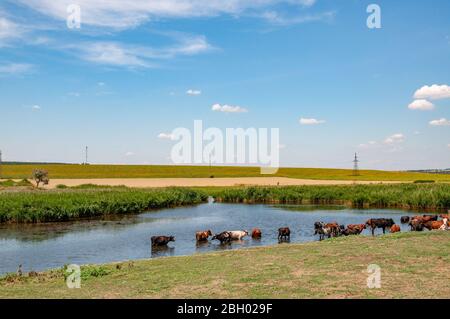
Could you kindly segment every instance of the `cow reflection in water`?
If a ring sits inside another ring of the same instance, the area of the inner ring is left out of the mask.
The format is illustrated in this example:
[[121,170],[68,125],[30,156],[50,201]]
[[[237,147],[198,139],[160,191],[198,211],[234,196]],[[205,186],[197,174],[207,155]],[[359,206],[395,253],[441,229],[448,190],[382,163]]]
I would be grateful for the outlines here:
[[211,243],[208,241],[196,241],[196,248],[197,250],[201,250],[207,248],[211,246]]
[[151,257],[153,258],[167,256],[173,256],[175,252],[175,248],[174,247],[166,246],[152,246],[151,249]]

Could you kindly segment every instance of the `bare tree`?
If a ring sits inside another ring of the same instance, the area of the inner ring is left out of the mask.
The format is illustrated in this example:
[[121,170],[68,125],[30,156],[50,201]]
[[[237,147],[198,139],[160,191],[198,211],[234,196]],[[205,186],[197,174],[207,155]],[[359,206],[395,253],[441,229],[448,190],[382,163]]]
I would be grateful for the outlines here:
[[39,184],[42,183],[47,186],[49,182],[48,173],[47,171],[39,169],[35,169],[34,171],[33,169],[33,179],[34,179],[36,183],[36,187],[39,188]]

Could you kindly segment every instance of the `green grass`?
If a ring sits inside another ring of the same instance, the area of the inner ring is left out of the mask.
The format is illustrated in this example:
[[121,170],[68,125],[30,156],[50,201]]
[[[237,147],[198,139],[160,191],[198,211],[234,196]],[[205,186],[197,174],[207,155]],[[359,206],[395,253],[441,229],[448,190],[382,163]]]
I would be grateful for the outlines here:
[[29,187],[34,185],[28,180],[26,179],[19,180],[21,181],[15,181],[10,179],[8,180],[0,181],[0,190],[1,188],[14,187]]
[[429,174],[408,172],[382,171],[370,170],[361,170],[359,176],[353,176],[352,170],[338,169],[302,168],[281,168],[276,175],[261,175],[258,167],[212,167],[211,169],[207,166],[174,166],[152,165],[97,165],[35,164],[31,165],[2,165],[3,170],[2,177],[14,179],[29,178],[33,170],[37,168],[47,170],[51,179],[99,178],[209,178],[211,175],[217,178],[224,177],[250,177],[273,176],[303,179],[332,180],[391,181],[413,181],[417,180],[450,181],[450,175]]
[[121,187],[109,187],[111,188],[75,189],[65,189],[48,191],[38,190],[6,192],[0,192],[0,222],[19,223],[46,222],[67,221],[73,219],[102,216],[106,215],[139,213],[146,210],[196,204],[206,201],[207,197],[205,193],[184,188],[148,189],[133,189]]
[[[172,257],[111,264],[97,266],[93,265],[82,267],[81,289],[68,289],[65,283],[63,270],[55,270],[31,276],[21,276],[9,275],[0,280],[0,298],[219,298],[223,299],[232,298],[449,298],[450,294],[450,232],[433,231],[422,233],[405,233],[373,237],[365,236],[355,236],[302,244],[289,244],[180,257]],[[381,268],[381,289],[367,289],[368,264],[378,264]]]
[[210,194],[220,202],[244,203],[319,204],[340,204],[354,207],[403,208],[411,209],[444,210],[450,208],[450,184],[445,183],[421,184],[403,184],[318,186],[247,187],[168,188],[162,189],[128,188],[119,186],[109,187],[90,185],[83,185],[71,188],[48,190],[6,191],[0,192],[0,222],[19,223],[48,222],[66,221],[74,219],[111,215],[139,213],[151,209],[197,204],[205,201]]

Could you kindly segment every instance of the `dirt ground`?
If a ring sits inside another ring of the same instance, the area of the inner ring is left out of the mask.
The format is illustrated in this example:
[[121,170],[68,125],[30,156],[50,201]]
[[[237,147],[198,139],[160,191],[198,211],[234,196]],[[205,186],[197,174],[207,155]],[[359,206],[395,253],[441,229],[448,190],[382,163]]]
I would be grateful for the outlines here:
[[76,186],[86,184],[106,185],[111,186],[124,185],[130,187],[168,187],[172,186],[187,187],[229,186],[251,185],[272,186],[278,185],[282,186],[297,185],[338,185],[361,184],[399,183],[398,181],[362,181],[326,180],[319,180],[299,179],[279,177],[244,177],[242,178],[142,178],[118,179],[114,178],[100,179],[51,179],[47,188],[54,188],[59,184],[63,184],[67,186]]

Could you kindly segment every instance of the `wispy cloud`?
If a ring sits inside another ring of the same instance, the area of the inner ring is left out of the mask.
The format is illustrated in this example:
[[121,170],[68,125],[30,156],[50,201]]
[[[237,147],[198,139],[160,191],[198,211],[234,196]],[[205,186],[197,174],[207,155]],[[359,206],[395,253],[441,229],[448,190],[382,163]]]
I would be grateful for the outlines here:
[[4,46],[8,46],[12,43],[10,42],[19,39],[25,34],[25,29],[18,24],[7,18],[3,16],[2,15],[1,11],[0,14],[0,47]]
[[0,65],[0,76],[3,75],[22,75],[27,74],[32,72],[35,68],[33,65],[24,63],[10,63],[8,64]]
[[211,110],[212,108],[212,111],[228,113],[244,113],[249,111],[247,109],[240,106],[235,106],[224,104],[226,105],[217,104],[213,104]]
[[302,125],[317,125],[322,124],[326,122],[325,120],[320,120],[313,118],[300,118],[299,123]]
[[31,108],[33,111],[37,111],[41,110],[41,107],[38,105],[32,105]]
[[316,14],[310,14],[290,15],[282,14],[276,11],[266,11],[258,15],[262,18],[274,25],[285,26],[305,23],[323,21],[332,21],[335,17],[336,13],[333,11],[324,12]]
[[434,120],[433,120],[428,123],[432,126],[450,126],[450,120],[448,120],[445,118],[440,118],[442,119]]
[[62,48],[69,52],[78,54],[77,56],[86,61],[99,64],[118,67],[141,68],[145,68],[156,67],[163,60],[177,57],[183,55],[191,55],[203,53],[213,49],[204,36],[197,36],[190,35],[176,39],[177,43],[171,46],[160,48],[156,48],[144,46],[121,43],[122,42],[110,42],[102,41],[90,42],[74,45],[67,45]]
[[[259,11],[284,3],[292,6],[307,7],[313,6],[316,0],[205,0],[155,0],[151,1],[135,0],[124,1],[120,0],[99,1],[85,0],[77,0],[76,3],[81,6],[82,14],[82,24],[104,27],[111,27],[120,29],[133,28],[146,22],[152,19],[166,18],[212,17],[224,14],[238,16],[245,13]],[[67,16],[67,9],[68,5],[72,4],[74,0],[19,0],[17,1],[43,14],[59,20],[66,20]]]
[[173,134],[171,133],[160,133],[158,136],[158,138],[163,139],[174,140],[175,138]]
[[404,142],[405,138],[404,134],[400,133],[397,133],[387,137],[384,141],[384,144],[391,145],[400,143]]
[[202,95],[201,94],[201,90],[196,90],[190,89],[186,91],[186,94],[192,96]]

